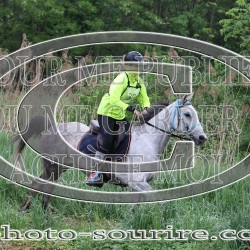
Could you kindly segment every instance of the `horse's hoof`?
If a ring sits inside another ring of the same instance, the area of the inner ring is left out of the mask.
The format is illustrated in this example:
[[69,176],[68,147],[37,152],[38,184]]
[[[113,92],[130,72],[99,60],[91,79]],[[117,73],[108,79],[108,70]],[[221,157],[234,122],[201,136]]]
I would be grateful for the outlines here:
[[21,207],[18,211],[18,214],[25,213],[29,212],[29,208],[25,207]]
[[102,188],[103,184],[104,183],[99,183],[89,182],[85,182],[88,186],[92,186],[100,188]]

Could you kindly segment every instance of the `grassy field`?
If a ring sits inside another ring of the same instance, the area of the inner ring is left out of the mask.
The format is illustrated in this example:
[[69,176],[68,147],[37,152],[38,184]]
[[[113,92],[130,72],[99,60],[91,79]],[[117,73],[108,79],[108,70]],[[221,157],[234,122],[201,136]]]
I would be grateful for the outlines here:
[[[109,231],[114,229],[127,230],[153,230],[166,229],[168,225],[173,225],[173,230],[196,230],[200,229],[207,230],[210,236],[218,236],[222,230],[231,229],[237,231],[250,228],[250,206],[249,196],[250,192],[249,177],[235,184],[214,192],[191,198],[175,201],[154,204],[128,205],[114,205],[87,203],[51,197],[51,214],[44,214],[41,204],[40,195],[35,198],[28,213],[18,213],[18,209],[23,203],[28,193],[27,189],[15,185],[0,177],[0,225],[9,224],[11,229],[18,229],[23,233],[29,229],[44,230],[50,228],[57,231],[69,229],[79,232],[90,232],[100,229]],[[0,241],[0,249],[70,249],[171,249],[190,250],[197,249],[208,250],[213,249],[217,250],[238,249],[250,249],[250,241],[235,240],[231,241],[213,240],[195,241],[190,238],[183,241],[151,240],[143,241],[139,240],[133,241],[128,238],[121,241],[117,240],[113,241],[107,239],[102,241],[94,240],[90,237],[79,237],[73,241],[54,240],[48,241],[44,240],[36,241]],[[208,156],[219,150],[224,154],[220,165],[225,169],[243,158],[248,152],[242,153],[239,148],[238,140],[229,134],[227,138],[210,137],[205,149],[196,149],[196,153]],[[13,163],[13,146],[10,142],[10,131],[14,131],[15,120],[7,111],[5,130],[0,133],[0,148],[1,156]],[[82,89],[77,99],[74,95],[63,100],[62,105],[80,104],[83,98],[83,104],[88,104],[96,108],[96,99],[91,104],[85,96],[92,96],[96,90]],[[211,105],[221,101],[217,95],[208,92],[213,90],[204,89],[202,93],[198,93],[194,103],[196,108],[200,103]],[[71,171],[65,173],[59,181],[63,184],[81,188],[99,190],[94,188],[87,187],[84,183],[86,178],[82,173],[80,181],[72,182],[73,176]],[[17,104],[23,94],[19,96],[0,94],[0,102],[6,111],[8,105]],[[34,172],[31,166],[35,156],[34,152],[26,148],[24,152],[24,161],[28,172]],[[152,186],[156,189],[168,188],[175,186],[177,177],[174,173],[172,180],[161,183],[153,182]],[[199,180],[205,168],[198,161],[196,166],[192,171],[192,176]],[[104,184],[103,191],[124,191],[121,187],[113,186]],[[221,96],[230,96],[232,100],[238,99],[225,89]],[[235,100],[233,104],[240,108],[245,99],[241,98],[238,104]],[[166,152],[170,152],[173,145],[173,140],[168,145]],[[242,114],[241,124],[246,121],[247,114]],[[246,133],[241,136],[248,142],[248,134]],[[182,176],[184,183],[189,183],[187,178]],[[42,170],[38,165],[36,169],[37,174]],[[74,112],[70,120],[76,121]],[[216,117],[211,116],[213,120],[220,120]],[[214,175],[210,168],[209,176]],[[206,94],[214,98],[205,97]],[[183,170],[182,175],[186,175]],[[250,238],[249,234],[245,235]]]
[[[0,220],[0,225],[9,224],[11,229],[17,229],[23,232],[32,229],[44,230],[48,228],[55,230],[71,229],[77,232],[91,232],[94,230],[103,229],[108,231],[114,229],[128,230],[133,228],[134,230],[141,229],[149,230],[156,229],[166,229],[167,225],[172,225],[176,229],[188,229],[192,230],[203,229],[208,231],[210,236],[213,235],[218,236],[219,232],[226,229],[233,229],[237,230],[245,229],[249,229],[250,210],[249,193],[250,189],[248,184],[249,178],[248,178],[233,185],[218,191],[192,198],[156,204],[128,205],[111,205],[87,203],[67,200],[53,197],[51,200],[51,212],[48,216],[43,213],[39,196],[34,199],[31,209],[28,213],[18,213],[19,206],[23,203],[28,190],[24,188],[19,188],[4,179],[0,179],[0,199],[1,203]],[[61,240],[53,241],[47,241],[43,240],[39,241],[2,241],[0,246],[4,249],[164,249],[250,249],[249,241],[223,241],[219,239],[215,241],[211,240],[202,241],[198,242],[190,239],[183,241],[168,241],[164,240],[152,241],[132,241],[128,239],[120,241],[117,240],[113,241],[109,240],[99,241],[94,240],[90,237],[82,237],[72,241],[65,241]],[[0,151],[5,159],[12,161],[12,147],[8,146],[10,139],[7,134],[1,132],[0,139]],[[25,163],[29,166],[34,156],[34,152],[27,150],[25,152]],[[110,191],[121,190],[120,187],[111,186],[106,185],[105,189]],[[82,183],[79,185],[86,189],[84,184],[85,176],[82,175]],[[63,181],[67,183],[67,178],[71,178],[66,172]]]

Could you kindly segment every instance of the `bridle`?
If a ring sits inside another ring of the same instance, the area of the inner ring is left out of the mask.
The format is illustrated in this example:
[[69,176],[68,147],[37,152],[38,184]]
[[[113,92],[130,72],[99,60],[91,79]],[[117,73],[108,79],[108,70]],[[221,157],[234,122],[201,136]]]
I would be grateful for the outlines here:
[[[184,123],[181,111],[180,109],[183,107],[190,105],[191,105],[191,102],[187,101],[181,104],[179,104],[179,100],[176,100],[174,108],[174,112],[172,120],[172,124],[171,131],[170,135],[176,137],[183,139],[190,140],[192,140],[191,136],[187,134],[189,133],[189,132],[198,126],[202,125],[199,123],[193,125],[190,129],[188,125]],[[186,131],[182,131],[182,134],[179,134],[177,129],[178,129],[180,122],[182,122],[184,126],[187,130]],[[169,133],[169,132],[158,127],[148,122],[145,122],[146,124],[159,130],[164,133]],[[175,128],[174,124],[176,117],[177,115],[178,117],[178,121],[177,128]]]

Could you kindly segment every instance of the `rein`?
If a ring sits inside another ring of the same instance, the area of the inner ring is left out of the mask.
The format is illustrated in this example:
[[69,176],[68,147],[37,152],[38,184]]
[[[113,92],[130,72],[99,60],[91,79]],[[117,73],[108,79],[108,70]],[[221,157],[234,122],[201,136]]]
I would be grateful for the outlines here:
[[[199,123],[198,123],[194,125],[190,128],[189,127],[187,124],[184,124],[182,114],[180,108],[186,106],[187,106],[192,104],[188,101],[184,102],[183,104],[179,104],[179,100],[176,100],[174,108],[175,108],[174,113],[172,120],[172,126],[170,135],[174,137],[177,137],[181,139],[191,140],[191,138],[189,138],[186,136],[189,132],[195,128],[201,124]],[[182,134],[177,134],[177,129],[181,120],[184,126],[187,130],[188,131],[183,131]],[[164,133],[168,133],[168,132],[148,122],[145,122],[146,124],[159,130]],[[177,128],[174,127],[174,122],[177,115],[178,115],[178,121]]]

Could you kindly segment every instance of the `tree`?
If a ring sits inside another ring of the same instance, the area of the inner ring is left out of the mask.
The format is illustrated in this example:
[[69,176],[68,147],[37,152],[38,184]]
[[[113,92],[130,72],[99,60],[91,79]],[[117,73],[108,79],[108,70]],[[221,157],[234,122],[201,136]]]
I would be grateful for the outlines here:
[[19,48],[20,41],[23,33],[27,34],[32,42],[35,43],[58,37],[87,32],[89,31],[100,30],[100,20],[97,16],[96,11],[97,11],[91,0],[31,0],[27,1],[11,0],[3,0],[0,4],[0,39],[0,47],[7,48],[11,51],[15,50]]
[[226,46],[236,51],[246,55],[249,55],[250,49],[250,3],[248,3],[244,0],[237,0],[235,4],[236,6],[228,11],[229,12],[226,12],[227,19],[224,19],[220,21],[220,25],[222,26],[221,33],[224,37],[225,43],[226,41]]
[[[209,1],[203,0],[160,0],[156,1],[148,0],[126,0],[122,1],[108,0],[24,0],[2,0],[0,3],[0,48],[8,48],[10,52],[18,49],[23,33],[26,33],[31,42],[35,43],[63,36],[81,33],[100,31],[133,30],[158,32],[175,34],[195,38],[224,46],[225,41],[219,32],[219,20],[226,18],[225,13],[229,10],[234,7],[235,0],[213,0]],[[121,50],[110,45],[106,45],[105,54],[115,55],[127,50],[128,46],[124,46]],[[92,52],[99,52],[96,45]],[[236,1],[244,3],[247,7],[246,1]],[[244,17],[248,18],[246,12]]]

